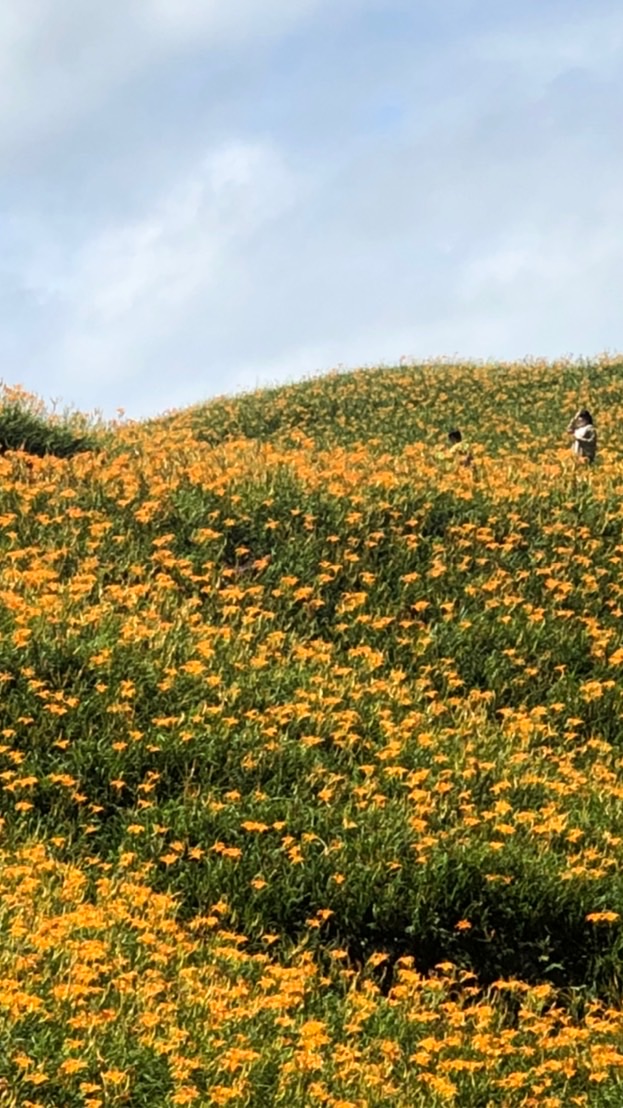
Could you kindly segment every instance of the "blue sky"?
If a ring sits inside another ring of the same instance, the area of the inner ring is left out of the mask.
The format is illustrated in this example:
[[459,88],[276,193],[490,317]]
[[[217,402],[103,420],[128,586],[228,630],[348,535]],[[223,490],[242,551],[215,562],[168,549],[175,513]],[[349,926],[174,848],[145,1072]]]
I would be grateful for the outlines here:
[[109,415],[119,406],[136,418],[222,394],[346,366],[455,355],[465,358],[584,355],[621,349],[623,266],[623,7],[609,0],[280,0],[107,0],[3,0],[0,18],[0,377],[50,398]]

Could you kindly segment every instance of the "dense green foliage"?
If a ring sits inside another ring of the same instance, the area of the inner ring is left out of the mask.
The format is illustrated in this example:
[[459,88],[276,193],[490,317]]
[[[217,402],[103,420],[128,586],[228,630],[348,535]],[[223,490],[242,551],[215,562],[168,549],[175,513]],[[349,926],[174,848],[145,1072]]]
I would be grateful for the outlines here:
[[66,413],[61,416],[48,412],[40,402],[17,389],[5,389],[0,396],[0,454],[9,451],[22,451],[26,454],[41,457],[50,454],[66,459],[80,452],[95,449],[97,442],[96,435],[88,420],[78,413]]
[[[505,977],[558,989],[557,1002],[577,1014],[596,997],[619,1006],[622,950],[623,666],[623,465],[616,433],[623,414],[622,365],[605,359],[596,365],[428,366],[343,375],[214,403],[143,425],[121,425],[97,453],[37,458],[25,469],[20,451],[0,459],[0,683],[2,694],[0,810],[9,851],[40,841],[81,872],[95,902],[100,874],[146,864],[151,890],[174,895],[179,926],[190,927],[225,903],[229,926],[244,934],[250,954],[266,950],[282,964],[303,947],[327,973],[334,954],[357,972],[372,958],[374,986],[392,1002],[406,956],[424,974],[443,961],[477,977],[481,989]],[[581,402],[594,408],[600,435],[598,462],[591,468],[574,464],[563,431]],[[443,436],[457,423],[469,436],[475,463],[464,467],[447,453]],[[600,1086],[590,1103],[607,1105],[614,1085]],[[519,1009],[510,1002],[500,1018],[511,1025]],[[147,1085],[131,1103],[149,1103]]]
[[623,449],[614,420],[623,405],[623,360],[615,358],[597,362],[569,360],[555,365],[538,361],[515,364],[456,364],[437,362],[422,366],[408,366],[337,373],[284,387],[220,399],[192,410],[193,428],[198,438],[213,445],[240,438],[297,445],[301,441],[321,447],[365,445],[366,450],[398,453],[415,441],[438,444],[452,426],[460,425],[492,454],[556,450],[567,420],[580,403],[598,407],[601,427],[610,432],[609,450],[619,455]]

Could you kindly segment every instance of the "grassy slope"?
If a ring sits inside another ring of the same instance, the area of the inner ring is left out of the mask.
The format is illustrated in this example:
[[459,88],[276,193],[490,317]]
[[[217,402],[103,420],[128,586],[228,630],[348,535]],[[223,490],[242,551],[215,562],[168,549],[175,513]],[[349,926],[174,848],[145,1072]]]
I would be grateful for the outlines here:
[[[328,984],[292,1007],[331,1028],[328,1041],[349,1043],[352,996],[343,990],[364,964],[379,1026],[351,1088],[340,1087],[340,1066],[323,1076],[328,1095],[361,1104],[397,1103],[390,1081],[407,1088],[397,1060],[372,1094],[381,1041],[399,1043],[401,1066],[417,1046],[412,1023],[420,1009],[423,1038],[440,989],[459,1010],[454,974],[474,971],[481,989],[502,978],[519,978],[531,1001],[495,1007],[496,1035],[517,1027],[517,1012],[541,1011],[539,995],[578,1007],[599,996],[618,1004],[623,884],[619,858],[623,789],[619,674],[623,660],[619,425],[623,414],[622,365],[606,361],[596,366],[426,367],[342,375],[208,405],[140,426],[121,427],[101,451],[65,459],[0,457],[0,680],[2,684],[2,814],[5,840],[4,925],[16,943],[7,945],[5,973],[19,982],[18,961],[33,956],[35,994],[50,1004],[53,963],[82,935],[89,903],[110,946],[89,987],[116,990],[115,958],[126,972],[163,973],[161,963],[138,963],[132,887],[154,907],[154,935],[177,933],[177,1024],[196,1034],[196,1019],[179,998],[179,982],[199,958],[203,975],[224,971],[189,942],[202,926],[220,935],[218,923],[245,935],[248,964],[237,955],[234,978],[253,973],[269,948],[275,968],[307,957]],[[489,1085],[475,1054],[457,1102],[523,1104],[560,1089],[602,1105],[617,1097],[616,1058],[543,1079],[523,1056],[524,1084]],[[146,1034],[120,1069],[119,1090],[135,1103],[179,1103],[214,1086],[218,1052],[209,1038],[195,1068],[178,1077]],[[260,1004],[254,1042],[260,1058],[236,1103],[310,1103],[309,1076],[299,1059],[288,1079],[288,1042],[273,1055]],[[595,408],[603,447],[593,472],[573,467],[561,430],[580,402]],[[45,1084],[67,1103],[114,1102],[115,1091],[83,1093],[69,1063]],[[60,1011],[35,1034],[43,1069],[66,1046],[70,1014]],[[406,1105],[454,1095],[434,1086],[435,1062],[410,1063]],[[457,423],[477,446],[475,471],[457,470],[443,454],[443,434]],[[6,1033],[32,1040],[8,992]],[[17,919],[38,934],[57,933],[57,946],[28,948]],[[23,1066],[6,1062],[4,1081],[23,1098]],[[452,962],[429,980],[408,978],[412,958],[423,973]],[[620,1033],[613,1013],[593,1041]],[[464,1016],[463,1062],[476,1032]],[[62,888],[76,925],[68,941]],[[243,1063],[218,1078],[228,1089]],[[606,1075],[586,1085],[589,1071]]]

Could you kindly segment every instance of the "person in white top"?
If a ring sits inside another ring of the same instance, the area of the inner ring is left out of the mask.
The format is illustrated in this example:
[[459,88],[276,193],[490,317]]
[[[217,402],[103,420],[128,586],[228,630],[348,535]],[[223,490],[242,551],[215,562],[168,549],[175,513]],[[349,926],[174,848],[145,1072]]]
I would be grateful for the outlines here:
[[572,452],[580,460],[585,460],[590,464],[594,462],[597,446],[597,435],[592,416],[588,410],[584,408],[578,411],[567,428],[567,433],[573,436]]

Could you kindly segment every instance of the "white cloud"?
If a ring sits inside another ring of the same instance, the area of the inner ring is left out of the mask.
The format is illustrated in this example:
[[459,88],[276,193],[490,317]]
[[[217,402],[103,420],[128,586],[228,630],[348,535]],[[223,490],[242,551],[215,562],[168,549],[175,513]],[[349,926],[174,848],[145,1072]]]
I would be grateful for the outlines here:
[[525,10],[523,25],[513,19],[512,25],[505,28],[487,29],[473,36],[468,46],[468,51],[474,62],[485,63],[489,62],[500,63],[527,77],[549,80],[554,76],[577,67],[596,71],[601,77],[618,72],[621,50],[623,46],[623,11],[618,4],[612,6],[596,4],[579,13],[570,5],[561,17],[560,11],[549,12],[545,9]]
[[[156,29],[167,37],[171,35],[182,39],[199,34],[216,45],[245,41],[257,36],[264,37],[283,33],[291,26],[301,22],[317,9],[327,6],[328,0],[270,0],[228,0],[227,4],[219,0],[143,0],[143,21],[146,29]],[[345,0],[338,0],[338,7],[345,7]]]
[[116,33],[113,15],[114,4],[90,5],[87,13],[85,5],[76,0],[5,0],[0,8],[0,154],[6,157],[12,148],[30,142],[39,134],[43,135],[51,129],[56,132],[65,127],[75,118],[88,110],[103,91],[122,78],[135,63],[136,31],[129,21],[125,35]]
[[[29,152],[23,163],[11,157],[11,174],[28,186],[4,197],[13,213],[0,227],[0,348],[16,379],[84,406],[124,404],[134,416],[226,391],[347,364],[449,355],[507,357],[616,346],[623,261],[623,205],[620,188],[618,61],[623,48],[623,15],[612,4],[529,0],[520,7],[466,0],[413,5],[404,0],[233,0],[116,0],[97,6],[81,0],[7,0],[0,8],[0,160],[18,148]],[[368,124],[385,104],[396,105],[396,125],[387,130]],[[309,34],[283,38],[309,20]]]
[[331,11],[333,20],[344,12],[374,4],[380,0],[261,0],[175,0],[108,0],[104,4],[84,0],[4,0],[0,6],[0,158],[8,159],[14,151],[66,130],[146,69],[152,67],[178,51],[203,49],[208,51],[252,46],[256,51],[269,41],[284,34],[324,8]]
[[195,310],[201,311],[201,300],[208,300],[231,266],[244,268],[244,251],[255,232],[282,214],[299,196],[305,184],[290,171],[277,151],[265,145],[237,142],[215,149],[140,221],[111,228],[88,241],[73,258],[62,281],[56,287],[67,324],[58,356],[66,379],[76,382],[89,375],[100,382],[140,374],[162,339],[184,325],[184,317]]

